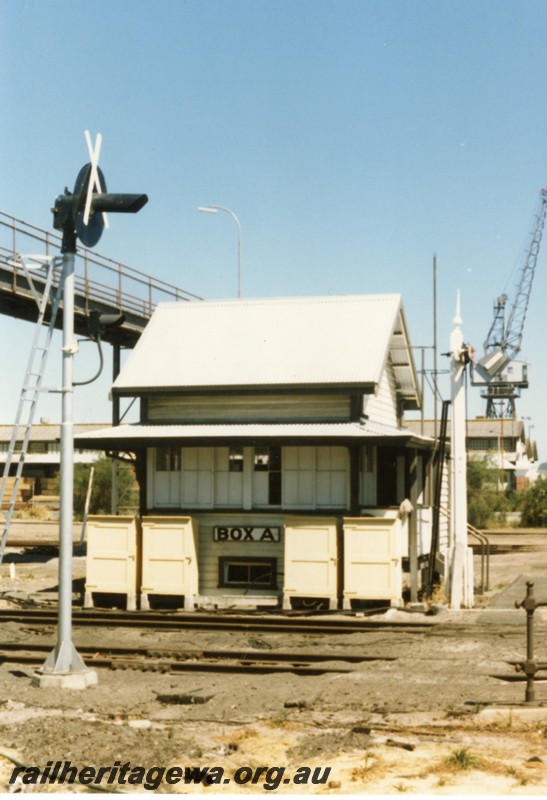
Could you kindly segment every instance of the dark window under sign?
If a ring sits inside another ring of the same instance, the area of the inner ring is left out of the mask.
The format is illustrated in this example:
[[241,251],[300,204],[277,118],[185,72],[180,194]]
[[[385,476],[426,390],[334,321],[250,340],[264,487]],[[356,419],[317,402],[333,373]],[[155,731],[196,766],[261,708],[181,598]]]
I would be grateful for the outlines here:
[[281,446],[272,446],[270,447],[256,447],[254,451],[254,468],[255,472],[268,472],[268,503],[271,505],[281,505],[282,499],[282,467]]
[[222,557],[219,560],[219,588],[269,588],[273,589],[277,588],[277,558],[244,558]]
[[156,472],[174,471],[178,472],[181,468],[181,452],[180,448],[174,447],[159,447],[156,451]]

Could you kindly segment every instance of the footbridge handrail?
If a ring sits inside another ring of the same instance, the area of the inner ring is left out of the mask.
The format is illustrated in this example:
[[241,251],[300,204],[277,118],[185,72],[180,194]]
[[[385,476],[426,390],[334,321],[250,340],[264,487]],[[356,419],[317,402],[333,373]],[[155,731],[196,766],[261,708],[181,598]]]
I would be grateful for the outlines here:
[[[76,255],[75,272],[75,291],[85,299],[86,307],[89,301],[101,302],[149,318],[158,302],[202,300],[202,297],[115,260],[80,246]],[[32,224],[0,211],[0,267],[11,270],[13,274],[12,283],[13,291],[17,291],[17,281],[21,270],[17,262],[17,255],[40,251],[42,255],[53,255],[61,250],[61,237],[56,233],[42,229]]]

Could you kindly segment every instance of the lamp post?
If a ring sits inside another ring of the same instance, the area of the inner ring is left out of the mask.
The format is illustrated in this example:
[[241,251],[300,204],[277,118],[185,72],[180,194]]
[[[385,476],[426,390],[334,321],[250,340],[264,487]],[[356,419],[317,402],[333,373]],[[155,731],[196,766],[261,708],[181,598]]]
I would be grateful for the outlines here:
[[235,223],[237,228],[237,256],[238,278],[238,283],[237,296],[239,300],[241,297],[241,226],[238,218],[234,212],[227,208],[219,205],[211,205],[206,207],[198,207],[199,212],[211,214],[216,214],[220,211],[224,211],[231,216]]

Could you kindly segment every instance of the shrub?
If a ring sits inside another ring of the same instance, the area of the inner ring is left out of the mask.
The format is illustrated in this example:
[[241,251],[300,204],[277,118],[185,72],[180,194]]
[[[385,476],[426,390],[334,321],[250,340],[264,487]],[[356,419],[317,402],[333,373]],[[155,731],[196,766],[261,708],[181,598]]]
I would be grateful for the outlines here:
[[547,526],[547,478],[539,477],[525,493],[521,501],[522,521],[522,525],[534,527],[543,527]]
[[[93,463],[94,471],[93,483],[89,513],[94,514],[110,514],[112,499],[112,460],[108,458],[101,458]],[[134,470],[129,464],[119,461],[118,486],[119,506],[137,508],[138,504]],[[74,513],[77,518],[83,518],[91,465],[76,464],[74,468]]]
[[510,504],[505,495],[498,490],[499,470],[492,466],[487,457],[482,460],[468,460],[467,465],[468,522],[478,528],[487,528],[495,515],[498,517],[510,509]]

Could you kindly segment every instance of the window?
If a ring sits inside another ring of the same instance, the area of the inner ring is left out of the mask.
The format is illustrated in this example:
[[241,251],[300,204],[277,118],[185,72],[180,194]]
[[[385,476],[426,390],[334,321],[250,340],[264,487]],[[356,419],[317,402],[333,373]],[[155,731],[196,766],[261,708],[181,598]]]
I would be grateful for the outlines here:
[[28,452],[38,454],[44,454],[48,452],[48,445],[46,442],[34,441],[29,441],[28,446]]
[[467,450],[472,451],[497,451],[502,449],[507,452],[512,451],[516,449],[516,440],[511,437],[504,437],[503,439],[491,437],[492,438],[479,437],[475,438],[467,438]]
[[277,588],[277,558],[246,558],[220,557],[219,562],[219,588],[269,588],[273,589]]
[[228,471],[234,473],[243,472],[243,447],[230,447],[228,455]]
[[156,472],[176,471],[180,471],[181,467],[180,448],[172,447],[159,447],[156,451]]
[[397,459],[400,454],[399,449],[392,447],[379,447],[377,454],[377,503],[379,507],[387,507],[399,504]]
[[281,447],[277,446],[269,447],[256,447],[254,451],[254,472],[268,472],[268,505],[281,505],[282,499],[282,468]]
[[498,444],[497,440],[493,438],[478,437],[476,438],[467,438],[467,450],[483,451],[496,450]]

